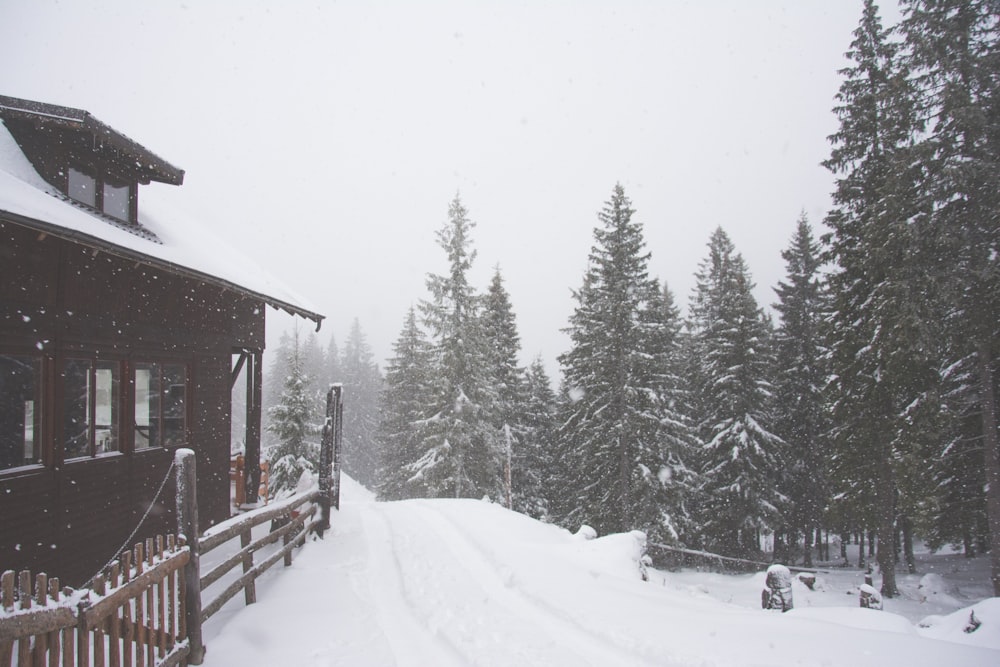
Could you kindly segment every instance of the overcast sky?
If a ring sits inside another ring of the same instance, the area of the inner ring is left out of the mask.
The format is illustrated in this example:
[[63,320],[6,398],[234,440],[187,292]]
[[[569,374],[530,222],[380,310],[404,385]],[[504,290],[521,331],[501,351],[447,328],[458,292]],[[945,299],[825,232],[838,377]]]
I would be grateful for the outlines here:
[[[774,302],[773,287],[785,274],[780,252],[787,246],[801,210],[818,227],[828,207],[834,179],[819,163],[830,153],[827,138],[838,126],[831,111],[853,31],[861,15],[862,0],[772,0],[495,2],[153,1],[0,0],[0,93],[85,109],[187,172],[183,187],[146,186],[168,191],[171,202],[262,263],[327,316],[320,338],[342,341],[357,316],[380,363],[389,356],[408,307],[426,297],[425,275],[446,270],[445,254],[434,241],[458,192],[475,223],[473,281],[482,291],[499,264],[516,312],[525,363],[540,354],[555,377],[555,358],[569,346],[563,329],[574,306],[570,291],[581,284],[598,211],[620,181],[644,225],[651,273],[670,284],[680,306],[686,306],[710,233],[721,224],[751,267],[761,306]],[[272,347],[291,318],[271,315],[268,325]],[[899,18],[894,3],[886,3],[882,14],[887,25]]]

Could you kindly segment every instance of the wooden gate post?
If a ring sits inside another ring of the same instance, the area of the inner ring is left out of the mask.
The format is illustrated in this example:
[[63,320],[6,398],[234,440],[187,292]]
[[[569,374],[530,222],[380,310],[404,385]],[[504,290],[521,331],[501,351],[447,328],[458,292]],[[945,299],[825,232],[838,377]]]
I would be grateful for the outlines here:
[[334,505],[339,511],[340,508],[340,491],[342,456],[342,434],[343,412],[343,386],[340,384],[335,384],[331,387],[334,397],[334,431],[332,497]]
[[190,558],[184,569],[184,607],[183,611],[190,651],[187,657],[187,663],[198,666],[203,662],[205,650],[202,638],[202,616],[200,582],[198,511],[197,504],[196,463],[194,450],[182,448],[175,452],[176,480],[177,529],[179,535],[183,535],[189,550]]
[[334,431],[332,408],[334,398],[334,389],[332,385],[327,393],[324,425],[322,432],[319,468],[319,495],[318,502],[320,509],[320,521],[317,527],[317,532],[321,538],[325,531],[330,529],[331,491],[331,485]]

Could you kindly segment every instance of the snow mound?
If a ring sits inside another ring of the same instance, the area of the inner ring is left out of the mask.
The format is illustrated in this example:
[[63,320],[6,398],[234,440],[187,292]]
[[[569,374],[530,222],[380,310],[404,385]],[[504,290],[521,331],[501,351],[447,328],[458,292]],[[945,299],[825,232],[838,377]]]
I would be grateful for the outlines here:
[[975,605],[959,610],[947,615],[936,615],[928,616],[919,623],[918,632],[926,637],[992,649],[1000,649],[1000,598],[988,598]]

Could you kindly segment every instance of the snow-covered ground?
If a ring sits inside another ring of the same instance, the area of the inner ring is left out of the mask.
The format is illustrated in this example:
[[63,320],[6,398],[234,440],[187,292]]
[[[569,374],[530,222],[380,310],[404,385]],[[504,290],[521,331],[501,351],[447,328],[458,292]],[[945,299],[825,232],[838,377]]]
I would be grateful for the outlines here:
[[[911,665],[1000,665],[1000,599],[976,600],[986,593],[980,576],[965,584],[969,562],[955,556],[939,557],[944,571],[902,579],[904,597],[887,601],[885,612],[857,608],[861,575],[850,569],[820,575],[815,592],[794,581],[795,609],[785,614],[759,609],[764,573],[737,576],[649,571],[649,581],[641,581],[637,564],[641,544],[636,534],[614,535],[588,540],[480,500],[431,500],[376,503],[367,491],[345,478],[342,508],[327,539],[308,542],[289,569],[275,568],[258,584],[258,603],[247,608],[232,602],[206,625],[207,665],[391,666],[652,665],[692,666],[735,665],[816,666]],[[982,624],[972,633],[964,632],[972,610]]]

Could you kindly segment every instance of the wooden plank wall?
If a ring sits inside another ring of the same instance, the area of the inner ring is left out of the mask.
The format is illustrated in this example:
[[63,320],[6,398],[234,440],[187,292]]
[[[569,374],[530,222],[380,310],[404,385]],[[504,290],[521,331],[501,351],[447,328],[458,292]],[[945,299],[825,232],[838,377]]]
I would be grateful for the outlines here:
[[[257,300],[68,241],[42,234],[0,217],[0,351],[11,353],[43,353],[49,361],[45,379],[51,391],[46,392],[43,408],[46,417],[41,434],[47,465],[0,471],[0,568],[46,570],[71,585],[80,585],[110,558],[145,511],[170,465],[173,453],[162,449],[110,455],[66,463],[60,461],[61,397],[59,367],[64,355],[95,353],[127,360],[159,359],[184,362],[189,370],[188,417],[188,446],[196,451],[199,476],[200,521],[203,529],[229,517],[230,386],[231,356],[234,347],[263,348],[265,307]],[[171,483],[136,540],[173,528],[174,498]]]

